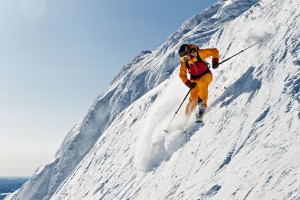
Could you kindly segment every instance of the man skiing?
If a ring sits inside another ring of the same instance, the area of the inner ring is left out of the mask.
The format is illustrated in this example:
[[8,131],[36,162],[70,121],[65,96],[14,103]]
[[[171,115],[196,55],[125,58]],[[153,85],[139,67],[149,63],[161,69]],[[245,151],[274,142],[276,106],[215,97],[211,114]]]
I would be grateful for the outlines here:
[[[184,84],[191,89],[189,101],[187,105],[185,113],[188,118],[197,106],[197,104],[199,109],[198,111],[196,121],[199,122],[203,122],[203,115],[207,107],[208,93],[208,87],[212,80],[212,74],[208,66],[208,64],[205,60],[212,56],[212,68],[214,69],[218,68],[219,64],[219,53],[218,49],[214,48],[206,49],[199,49],[196,45],[192,44],[182,44],[179,50],[179,54],[181,58],[181,64],[180,71],[179,75]],[[188,78],[187,72],[189,72],[191,78]]]

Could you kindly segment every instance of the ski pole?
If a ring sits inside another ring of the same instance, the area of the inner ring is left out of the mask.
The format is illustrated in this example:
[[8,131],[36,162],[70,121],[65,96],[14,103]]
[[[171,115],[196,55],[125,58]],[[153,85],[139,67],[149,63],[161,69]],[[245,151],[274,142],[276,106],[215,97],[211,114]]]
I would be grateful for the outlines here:
[[167,133],[169,132],[167,130],[174,119],[181,107],[190,93],[191,91],[191,90],[190,88],[188,92],[181,103],[179,107],[175,113],[173,117],[167,127],[164,131]]
[[227,61],[241,53],[254,46],[255,45],[259,43],[256,43],[244,49],[232,56],[226,59],[219,63],[219,65]]

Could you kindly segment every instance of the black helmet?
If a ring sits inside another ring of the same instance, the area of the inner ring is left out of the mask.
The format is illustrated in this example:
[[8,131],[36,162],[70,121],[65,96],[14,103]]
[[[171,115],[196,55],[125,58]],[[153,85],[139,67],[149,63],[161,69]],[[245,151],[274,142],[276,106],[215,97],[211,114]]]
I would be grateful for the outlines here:
[[182,44],[179,49],[179,52],[178,52],[180,56],[181,57],[182,57],[188,53],[188,44]]

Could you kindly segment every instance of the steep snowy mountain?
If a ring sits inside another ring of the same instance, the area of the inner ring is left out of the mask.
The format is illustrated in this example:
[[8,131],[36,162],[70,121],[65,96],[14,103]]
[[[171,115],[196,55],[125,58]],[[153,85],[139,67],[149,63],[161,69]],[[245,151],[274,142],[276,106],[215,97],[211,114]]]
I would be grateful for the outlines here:
[[[122,68],[108,89],[97,97],[84,119],[73,127],[64,140],[52,161],[39,168],[28,182],[19,190],[6,199],[34,200],[89,199],[252,199],[300,199],[300,105],[299,89],[300,85],[300,58],[299,48],[300,19],[299,0],[221,0],[216,4],[190,19],[180,27],[178,31],[170,35],[166,42],[154,51],[143,51],[127,65]],[[205,126],[194,133],[190,138],[186,138],[178,129],[183,127],[184,116],[182,108],[176,117],[167,135],[163,132],[188,90],[181,82],[178,76],[179,70],[179,59],[177,53],[179,46],[184,43],[196,43],[200,48],[215,47],[219,49],[222,60],[257,42],[257,45],[221,65],[217,70],[213,70],[214,80],[210,87],[209,110],[205,117]]]

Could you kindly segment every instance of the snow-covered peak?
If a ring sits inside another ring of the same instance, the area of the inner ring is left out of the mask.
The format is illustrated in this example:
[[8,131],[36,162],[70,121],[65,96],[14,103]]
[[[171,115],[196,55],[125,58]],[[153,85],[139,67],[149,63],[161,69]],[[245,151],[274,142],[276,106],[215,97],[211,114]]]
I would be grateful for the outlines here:
[[[300,69],[299,20],[300,14],[298,1],[242,0],[223,0],[184,23],[177,32],[170,35],[164,44],[154,51],[144,51],[122,68],[108,89],[98,96],[82,121],[73,127],[64,140],[53,161],[39,168],[29,181],[19,190],[7,199],[132,199],[298,199],[300,195],[300,175],[299,98]],[[181,82],[178,76],[179,59],[176,51],[182,43],[194,43],[202,47],[218,47],[222,60],[257,42],[256,46],[223,64],[217,70],[213,70],[214,80],[210,86],[209,109],[205,117],[205,126],[188,138],[183,137],[182,132],[176,130],[183,125],[183,108],[179,111],[171,127],[174,131],[166,136],[163,132],[188,90]]]

